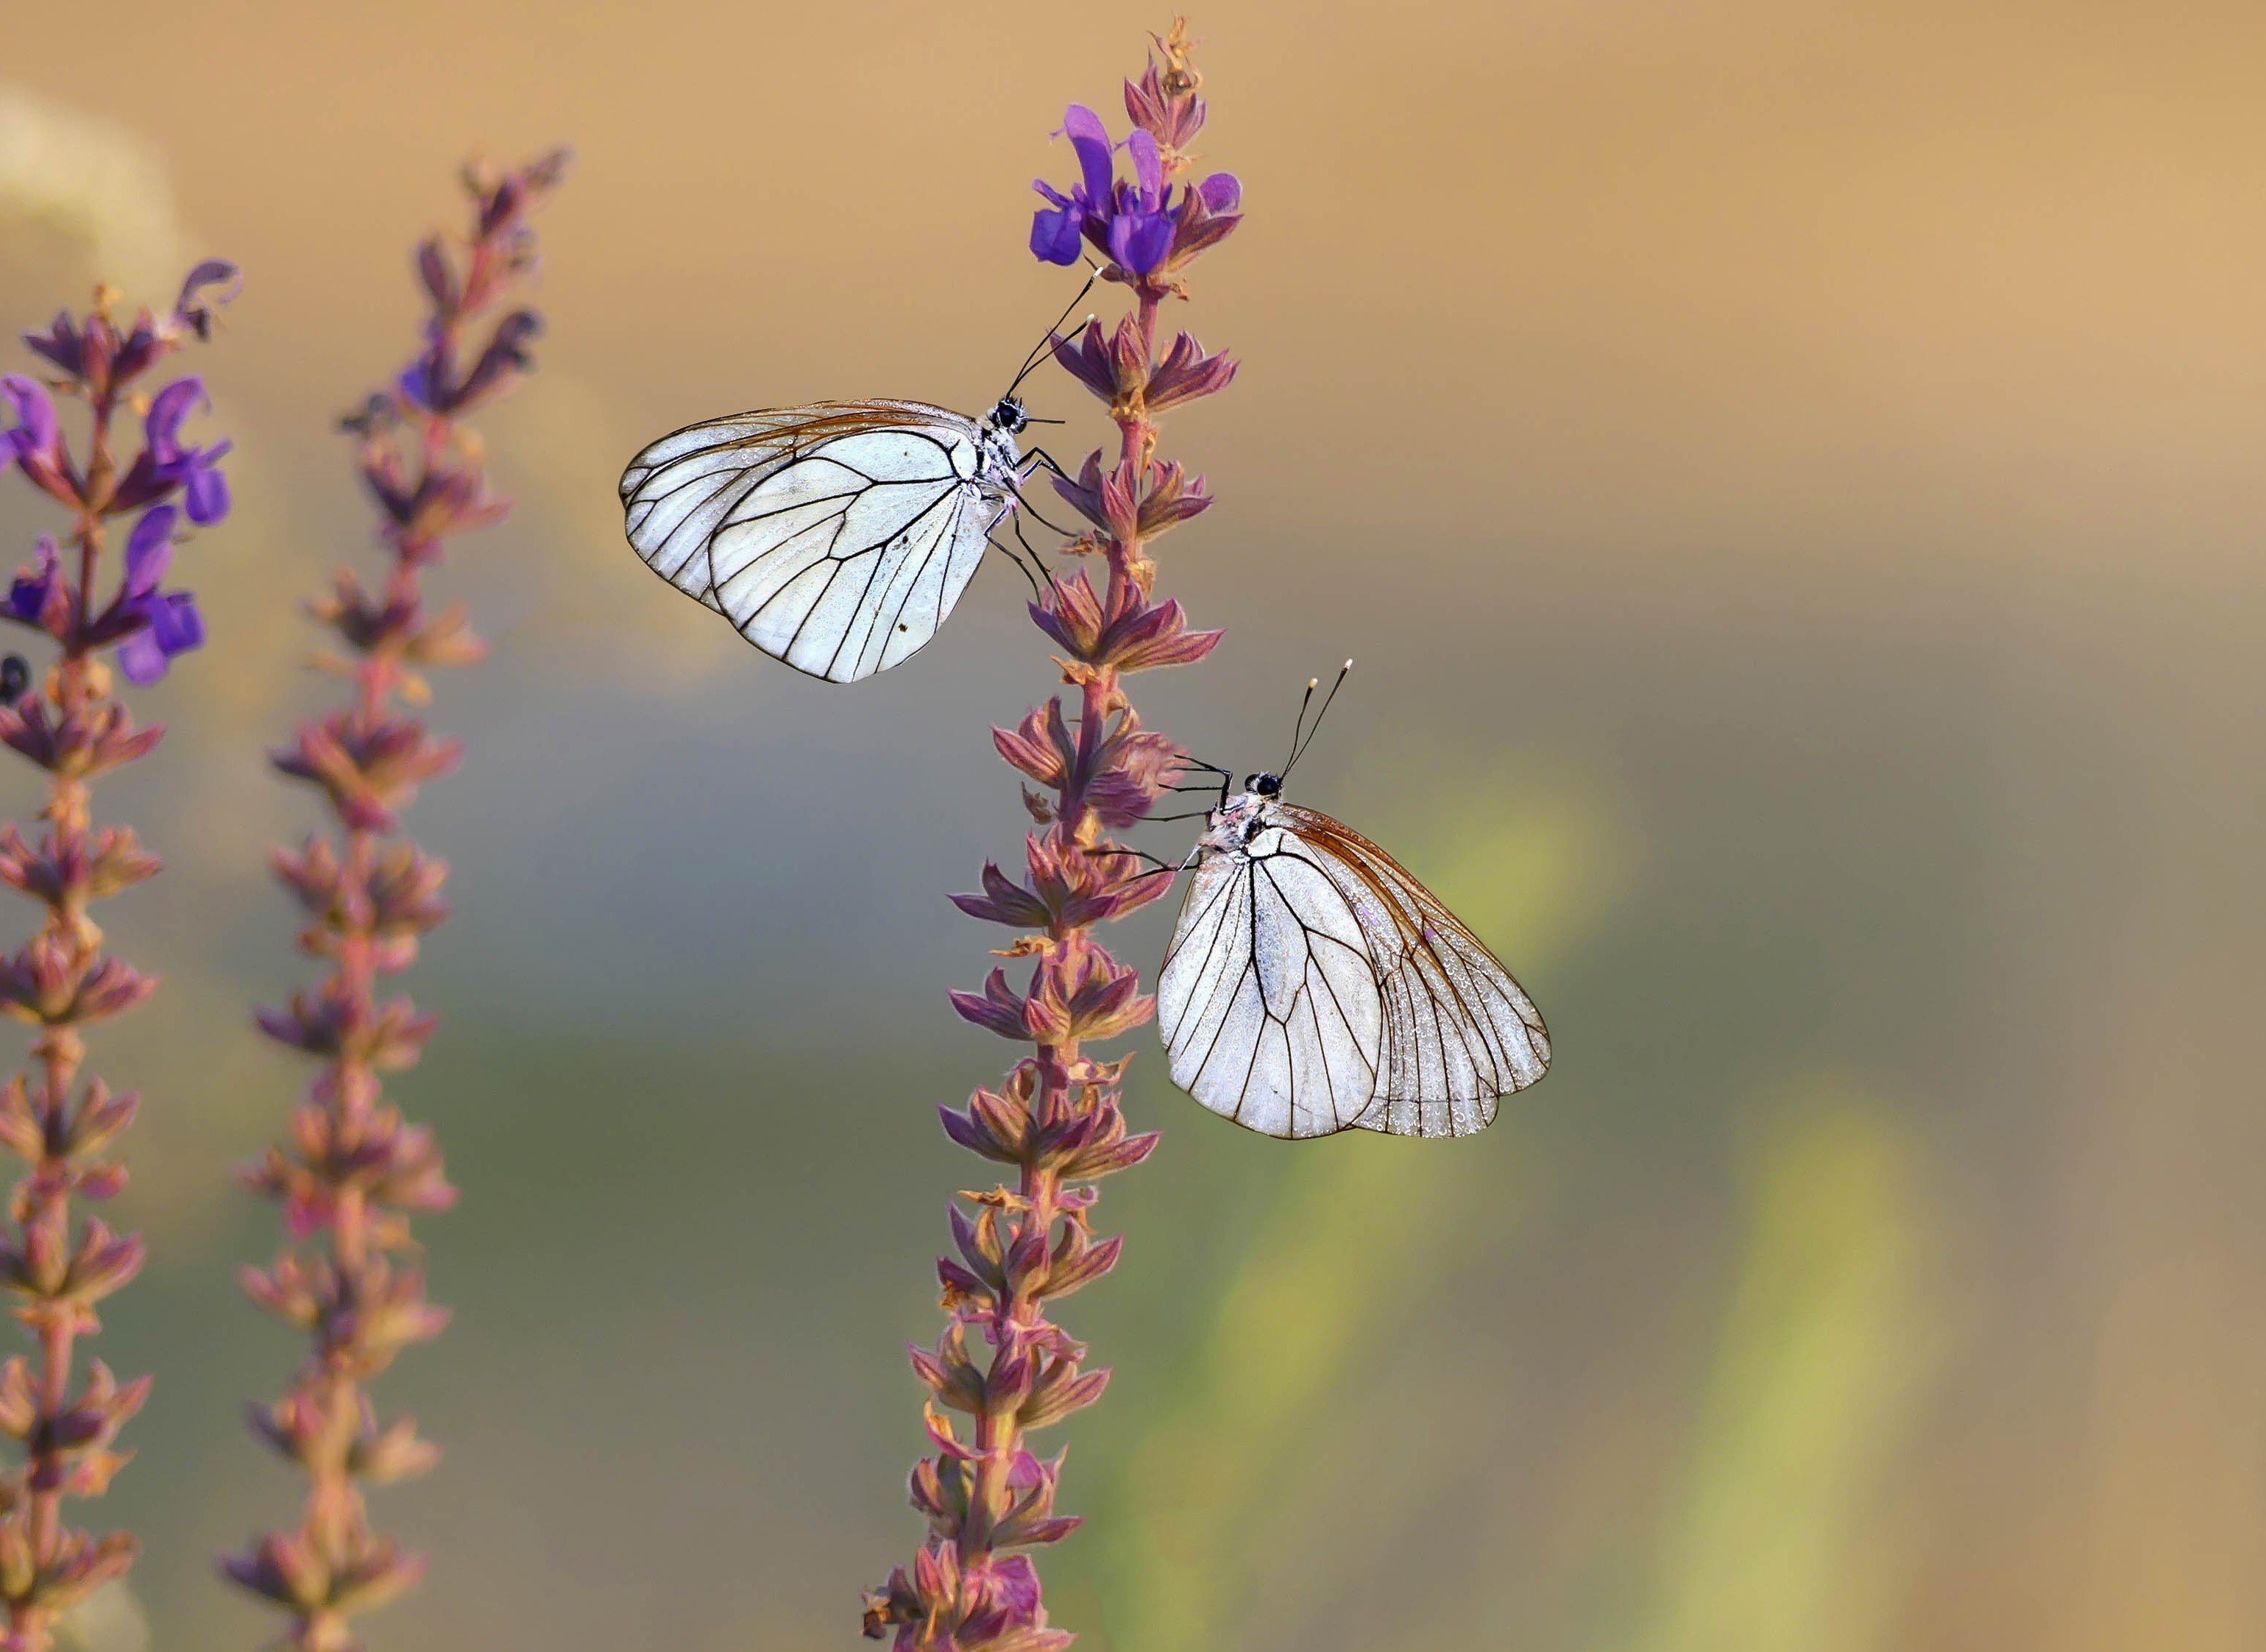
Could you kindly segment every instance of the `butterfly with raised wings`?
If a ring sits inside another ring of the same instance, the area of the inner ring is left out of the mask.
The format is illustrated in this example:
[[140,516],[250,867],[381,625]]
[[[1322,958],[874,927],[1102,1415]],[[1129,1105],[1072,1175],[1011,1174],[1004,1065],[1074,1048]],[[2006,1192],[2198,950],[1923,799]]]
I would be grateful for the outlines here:
[[1357,1129],[1416,1137],[1468,1136],[1492,1122],[1501,1098],[1537,1082],[1550,1062],[1550,1035],[1531,1000],[1484,944],[1385,851],[1327,814],[1282,801],[1282,778],[1258,772],[1236,796],[1223,794],[1193,852],[1194,874],[1159,975],[1157,1012],[1173,1082],[1210,1109],[1264,1135],[1295,1139]]
[[798,669],[834,683],[855,682],[898,664],[931,640],[961,599],[998,524],[1020,501],[1020,486],[1045,458],[1020,452],[1016,439],[1032,421],[1014,391],[1054,339],[1053,328],[1003,398],[980,420],[916,400],[831,401],[706,420],[659,439],[635,456],[619,482],[627,537],[645,562],[677,588],[725,616],[748,641]]

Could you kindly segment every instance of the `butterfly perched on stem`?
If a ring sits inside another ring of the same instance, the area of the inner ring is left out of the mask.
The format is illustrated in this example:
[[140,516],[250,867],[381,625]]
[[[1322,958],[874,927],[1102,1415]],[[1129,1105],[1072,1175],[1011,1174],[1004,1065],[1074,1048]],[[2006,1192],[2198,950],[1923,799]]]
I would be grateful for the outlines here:
[[[1264,1135],[1303,1138],[1356,1128],[1419,1137],[1470,1135],[1493,1122],[1500,1099],[1537,1082],[1550,1062],[1549,1034],[1532,1002],[1485,944],[1383,849],[1328,815],[1283,801],[1278,776],[1259,772],[1232,797],[1225,779],[1191,858],[1195,870],[1159,979],[1158,1015],[1173,1082],[1209,1108]],[[1295,738],[1289,770],[1304,749]]]
[[1020,502],[1020,483],[1049,458],[1016,445],[1030,420],[1015,390],[1056,336],[1052,327],[1004,397],[981,419],[912,400],[832,401],[706,420],[666,435],[639,452],[620,479],[627,538],[647,563],[677,588],[724,615],[748,641],[807,674],[837,683],[855,682],[898,664],[931,640],[959,602],[998,524]]

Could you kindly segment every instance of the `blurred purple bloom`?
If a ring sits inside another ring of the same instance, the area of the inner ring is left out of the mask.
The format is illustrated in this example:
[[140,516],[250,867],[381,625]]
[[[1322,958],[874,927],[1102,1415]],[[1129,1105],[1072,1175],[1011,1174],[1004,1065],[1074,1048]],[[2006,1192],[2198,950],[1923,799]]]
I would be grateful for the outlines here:
[[82,374],[84,357],[82,341],[74,316],[67,310],[58,311],[47,333],[27,332],[21,336],[27,347],[73,378]]
[[[171,318],[171,326],[194,333],[201,340],[209,339],[214,314],[219,305],[232,300],[242,289],[243,280],[239,267],[223,259],[207,259],[198,264],[186,276]],[[205,289],[216,287],[223,289],[207,296]]]
[[1124,145],[1132,163],[1134,179],[1120,182],[1115,177],[1113,144],[1100,115],[1084,106],[1071,106],[1063,128],[1078,157],[1082,178],[1067,196],[1041,179],[1034,185],[1049,205],[1034,215],[1030,242],[1032,252],[1042,260],[1067,266],[1077,261],[1081,241],[1090,242],[1132,275],[1151,274],[1171,259],[1183,220],[1209,218],[1239,208],[1240,184],[1230,174],[1214,174],[1174,199],[1166,179],[1163,156],[1155,139],[1147,130],[1135,129]]
[[52,494],[68,482],[68,464],[54,406],[46,389],[35,380],[18,375],[0,376],[0,397],[11,403],[18,423],[14,429],[0,434],[0,462],[12,461],[21,466],[31,479]]
[[130,681],[145,686],[164,677],[171,657],[202,646],[206,633],[193,596],[186,591],[164,592],[158,588],[172,562],[176,507],[163,504],[144,514],[132,531],[125,552],[125,577],[118,607],[123,615],[138,616],[143,625],[121,645],[117,656],[121,669]]
[[61,576],[58,545],[51,534],[40,536],[32,571],[17,575],[11,588],[8,607],[10,617],[27,625],[40,625]]
[[126,385],[155,363],[164,350],[164,342],[145,310],[137,318],[133,332],[118,343],[109,370],[112,385]]
[[66,311],[58,311],[46,333],[24,333],[23,342],[96,398],[127,385],[154,363],[164,344],[146,310],[139,314],[130,333],[121,339],[106,316],[92,313],[83,323]]
[[225,518],[230,505],[229,486],[218,463],[233,447],[227,440],[204,449],[184,446],[179,440],[179,426],[192,412],[210,406],[201,379],[192,376],[165,386],[153,399],[145,424],[148,455],[158,493],[179,485],[188,520],[209,527]]
[[397,386],[409,403],[442,417],[470,411],[501,391],[534,366],[530,345],[543,333],[542,318],[530,310],[519,310],[505,315],[470,369],[459,376],[452,339],[438,334],[399,376]]

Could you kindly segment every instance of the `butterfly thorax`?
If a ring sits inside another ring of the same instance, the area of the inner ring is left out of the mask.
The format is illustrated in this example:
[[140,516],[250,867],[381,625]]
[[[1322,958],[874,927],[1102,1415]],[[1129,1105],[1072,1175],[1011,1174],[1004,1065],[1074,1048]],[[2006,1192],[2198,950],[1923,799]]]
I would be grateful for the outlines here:
[[1015,438],[1028,425],[1028,417],[1021,403],[1012,394],[1002,398],[978,424],[978,479],[988,486],[1012,491],[1019,479],[1022,460]]
[[1020,478],[1021,456],[1012,434],[987,420],[978,428],[976,479],[988,487],[1005,492],[1013,491]]
[[1199,840],[1199,847],[1210,852],[1246,853],[1254,842],[1265,831],[1276,825],[1275,800],[1251,791],[1235,795],[1208,814],[1206,830]]

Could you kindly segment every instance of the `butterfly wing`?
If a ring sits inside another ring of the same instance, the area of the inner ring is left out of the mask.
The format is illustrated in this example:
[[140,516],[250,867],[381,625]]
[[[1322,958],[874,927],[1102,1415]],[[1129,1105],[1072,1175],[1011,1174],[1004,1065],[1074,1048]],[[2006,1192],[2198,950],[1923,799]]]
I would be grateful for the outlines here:
[[1273,814],[1344,898],[1359,928],[1382,1001],[1384,1030],[1372,1101],[1352,1123],[1392,1134],[1430,1137],[1470,1135],[1492,1122],[1500,1099],[1539,1079],[1551,1058],[1548,1032],[1533,1003],[1488,948],[1428,890],[1382,849],[1326,814],[1290,805],[1276,805]]
[[1159,1014],[1173,1081],[1209,1108],[1255,1130],[1283,1138],[1328,1135],[1358,1123],[1372,1105],[1383,1042],[1384,999],[1353,905],[1320,861],[1290,833],[1263,833],[1246,853],[1207,850],[1195,870],[1159,980]]
[[628,537],[650,567],[680,589],[725,614],[750,642],[801,670],[836,682],[855,681],[895,664],[929,641],[960,598],[981,559],[990,530],[1008,506],[1008,490],[982,471],[979,426],[961,415],[920,403],[875,400],[749,413],[690,427],[648,446],[621,479]]

